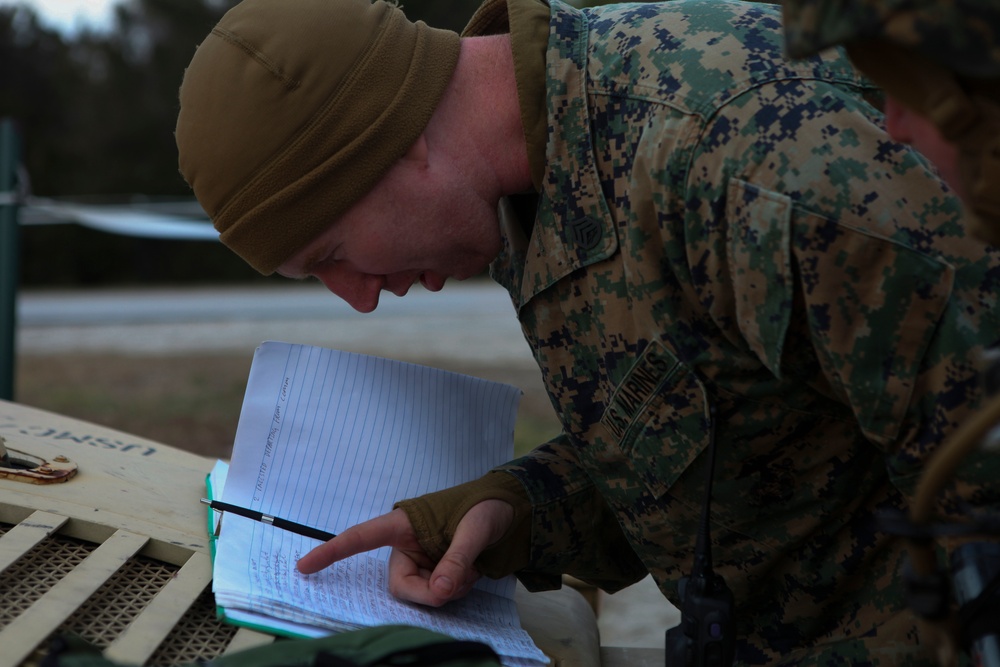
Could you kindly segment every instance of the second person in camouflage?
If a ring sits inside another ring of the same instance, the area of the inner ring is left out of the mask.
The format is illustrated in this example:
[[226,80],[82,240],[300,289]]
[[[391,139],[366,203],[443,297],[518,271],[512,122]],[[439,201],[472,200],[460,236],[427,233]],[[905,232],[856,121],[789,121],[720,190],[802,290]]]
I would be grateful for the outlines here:
[[[651,572],[667,599],[678,602],[677,580],[689,573],[703,497],[707,446],[713,411],[719,453],[712,506],[714,558],[737,600],[738,660],[744,664],[934,664],[933,647],[923,646],[900,589],[901,545],[877,526],[876,511],[905,508],[926,458],[981,400],[976,354],[996,340],[998,258],[963,233],[960,207],[919,155],[885,135],[880,114],[863,99],[874,90],[838,52],[793,63],[782,56],[782,26],[776,8],[748,3],[695,0],[576,9],[557,0],[490,0],[480,8],[463,36],[453,73],[426,121],[391,164],[326,219],[301,215],[300,201],[350,190],[354,183],[316,176],[356,143],[378,150],[394,138],[386,133],[357,134],[322,156],[302,136],[335,116],[332,101],[302,126],[249,127],[245,139],[270,146],[259,164],[237,165],[247,177],[216,189],[231,174],[205,165],[239,151],[232,144],[192,140],[207,127],[227,122],[224,64],[196,56],[185,78],[178,132],[182,169],[232,248],[263,272],[317,278],[360,311],[373,310],[383,289],[402,296],[418,281],[433,290],[486,269],[508,290],[565,433],[470,485],[399,503],[398,510],[340,534],[299,561],[302,572],[313,572],[359,551],[392,544],[391,591],[411,601],[439,605],[464,594],[477,576],[515,573],[530,588],[556,587],[566,572],[614,592]],[[311,25],[368,1],[283,2],[281,14],[254,23],[242,10],[267,0],[246,0],[219,24],[237,59],[255,53],[289,92],[316,75],[289,55],[325,38],[320,29],[282,32],[282,17],[309,8]],[[947,514],[964,502],[996,506],[996,473],[977,458],[940,509]],[[296,169],[295,155],[314,160],[314,170],[276,186],[270,171]],[[299,215],[270,220],[254,208],[280,198]],[[244,91],[263,110],[291,102]]]
[[808,57],[834,46],[844,46],[854,64],[885,91],[888,131],[895,140],[912,144],[935,164],[945,179],[962,197],[968,209],[967,223],[980,238],[996,245],[1000,242],[1000,4],[994,0],[782,0],[787,50],[792,57]]

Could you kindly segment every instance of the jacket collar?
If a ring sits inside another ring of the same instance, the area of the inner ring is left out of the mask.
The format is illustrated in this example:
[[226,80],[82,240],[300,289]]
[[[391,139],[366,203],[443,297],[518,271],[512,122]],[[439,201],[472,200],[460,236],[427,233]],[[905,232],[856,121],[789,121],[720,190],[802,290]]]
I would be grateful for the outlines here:
[[545,151],[546,161],[533,225],[522,225],[524,199],[505,197],[500,207],[503,250],[491,267],[491,275],[508,290],[518,310],[535,296],[572,272],[612,255],[618,249],[617,237],[607,204],[603,196],[594,158],[587,95],[587,18],[585,13],[557,0],[552,0],[549,38],[546,56],[548,138]]

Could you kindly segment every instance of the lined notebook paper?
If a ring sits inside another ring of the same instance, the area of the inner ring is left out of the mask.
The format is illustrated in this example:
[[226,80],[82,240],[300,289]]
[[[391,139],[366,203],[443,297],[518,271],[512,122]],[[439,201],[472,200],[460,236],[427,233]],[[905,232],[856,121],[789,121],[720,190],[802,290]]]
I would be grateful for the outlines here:
[[[355,524],[391,510],[392,503],[476,478],[512,457],[513,430],[520,390],[511,386],[410,363],[304,345],[266,341],[255,352],[230,465],[219,464],[209,478],[209,494],[224,501],[337,533]],[[468,597],[437,609],[401,602],[386,591],[388,548],[354,556],[313,575],[298,574],[294,563],[319,542],[226,512],[215,542],[213,591],[221,614],[232,622],[295,636],[319,636],[338,630],[393,623],[423,626],[459,638],[487,642],[509,665],[536,665],[548,662],[520,626],[514,597],[515,580],[482,580]]]

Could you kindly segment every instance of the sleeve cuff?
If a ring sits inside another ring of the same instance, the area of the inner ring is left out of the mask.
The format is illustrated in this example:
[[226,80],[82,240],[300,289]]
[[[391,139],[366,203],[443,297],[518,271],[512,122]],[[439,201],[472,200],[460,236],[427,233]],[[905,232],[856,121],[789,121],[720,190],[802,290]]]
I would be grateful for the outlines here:
[[514,520],[503,537],[484,551],[476,561],[476,567],[486,576],[493,578],[503,577],[527,566],[530,549],[531,528],[530,524],[531,506],[527,493],[519,480],[512,474],[502,471],[492,471],[479,479],[433,493],[395,503],[393,508],[402,508],[407,515],[421,545],[429,557],[436,561],[442,558],[453,538],[456,526],[469,509],[483,500],[496,499],[508,502],[514,509]]

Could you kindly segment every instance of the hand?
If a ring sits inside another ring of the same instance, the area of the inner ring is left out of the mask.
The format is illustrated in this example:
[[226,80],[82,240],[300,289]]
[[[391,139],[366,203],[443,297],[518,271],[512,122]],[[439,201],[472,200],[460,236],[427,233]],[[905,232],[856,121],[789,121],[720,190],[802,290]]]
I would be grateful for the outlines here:
[[504,501],[491,499],[475,504],[461,519],[446,553],[438,563],[434,563],[421,546],[405,512],[401,508],[351,527],[303,556],[297,563],[297,569],[304,574],[314,573],[338,561],[353,555],[385,546],[393,546],[389,561],[389,593],[403,600],[436,607],[466,595],[480,576],[473,564],[481,552],[505,534],[513,520],[513,508]]

